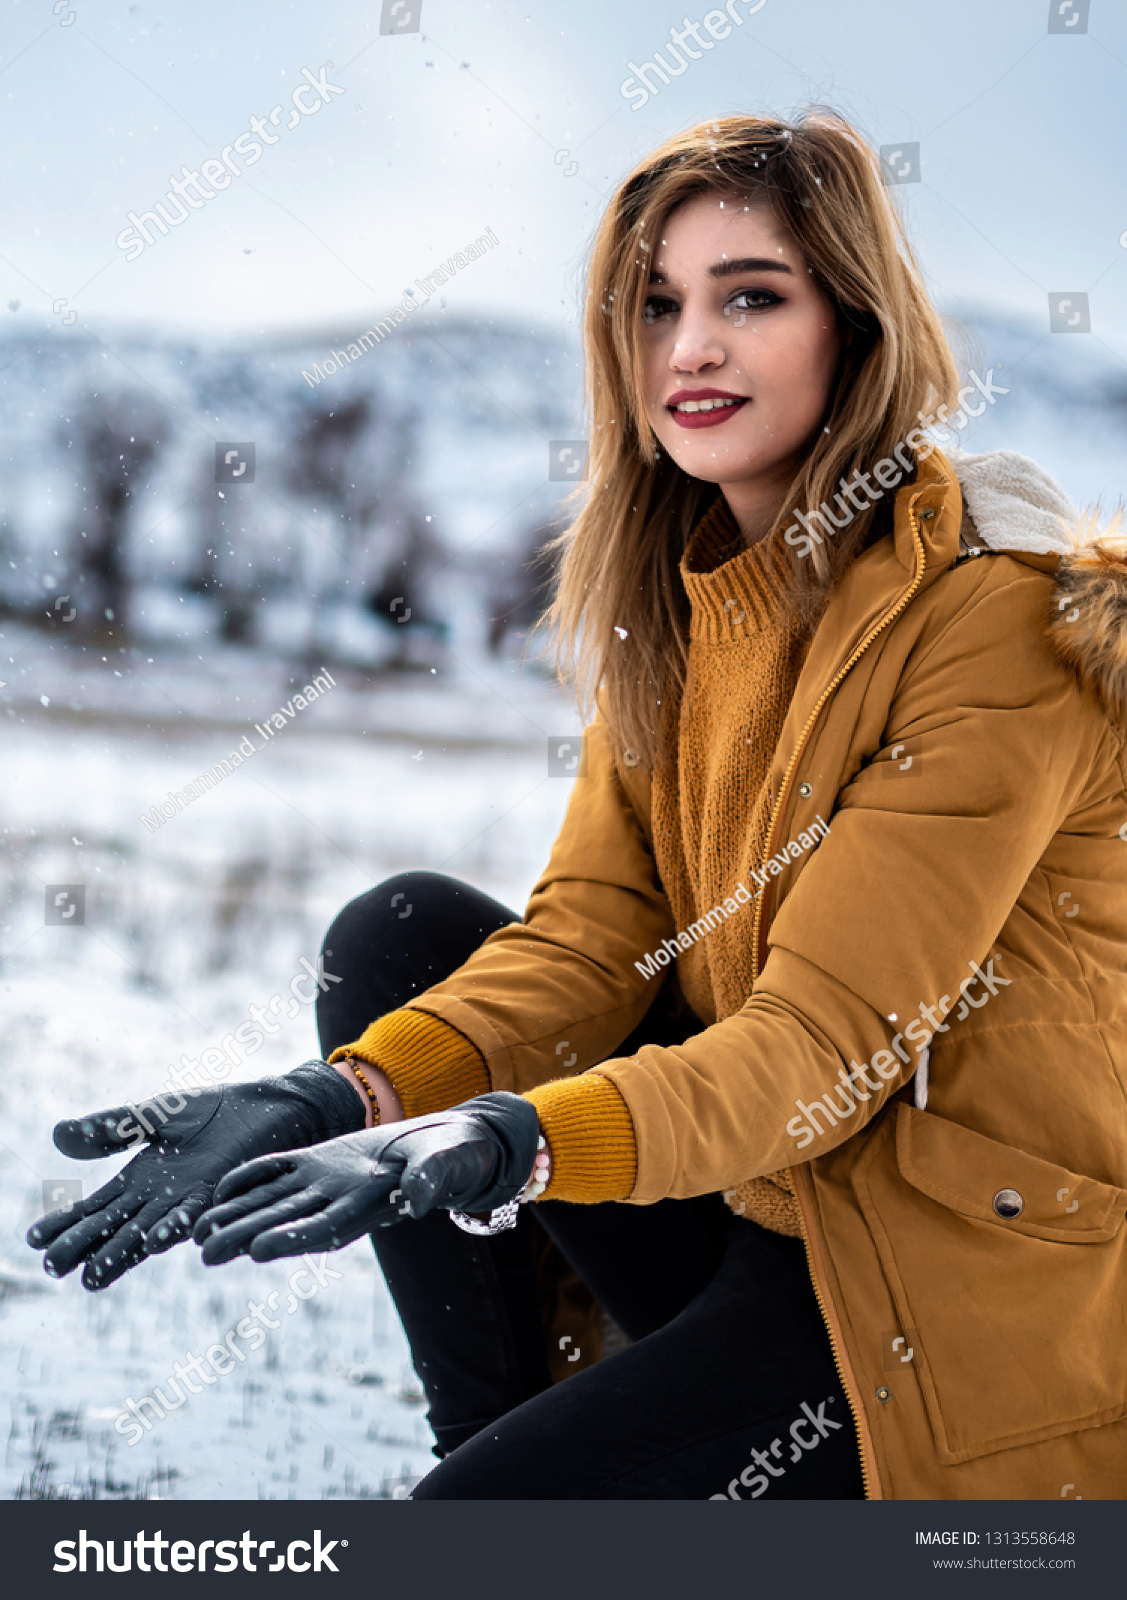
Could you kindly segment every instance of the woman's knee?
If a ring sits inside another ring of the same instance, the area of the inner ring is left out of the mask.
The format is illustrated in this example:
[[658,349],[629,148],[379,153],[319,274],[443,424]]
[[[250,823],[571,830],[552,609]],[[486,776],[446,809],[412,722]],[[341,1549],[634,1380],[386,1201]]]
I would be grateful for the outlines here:
[[326,936],[326,946],[334,935],[339,943],[359,937],[367,943],[374,937],[395,933],[402,940],[409,932],[400,925],[416,916],[419,929],[431,924],[446,927],[464,924],[473,931],[485,927],[482,937],[514,918],[514,913],[467,882],[425,869],[410,869],[391,876],[347,902],[334,919]]
[[390,876],[346,903],[333,919],[325,939],[326,946],[334,936],[339,943],[357,938],[367,941],[376,934],[387,931],[413,915],[417,901],[424,915],[440,908],[445,900],[452,900],[459,888],[468,887],[440,874],[421,870],[408,870]]
[[323,941],[322,960],[324,979],[316,1010],[322,1050],[330,1050],[357,1037],[377,1017],[406,1003],[456,970],[493,931],[515,919],[512,912],[471,885],[439,873],[419,869],[396,873],[349,901],[334,918]]

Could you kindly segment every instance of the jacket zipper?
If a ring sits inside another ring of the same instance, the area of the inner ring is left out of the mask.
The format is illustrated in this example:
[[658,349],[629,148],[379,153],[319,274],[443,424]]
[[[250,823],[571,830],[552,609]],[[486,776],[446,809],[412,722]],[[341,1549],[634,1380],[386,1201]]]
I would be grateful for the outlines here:
[[[810,735],[827,702],[871,643],[895,620],[911,601],[922,583],[926,565],[926,558],[913,503],[909,510],[909,520],[917,557],[917,572],[912,582],[896,603],[867,634],[821,694],[800,735],[781,783],[779,794],[771,817],[763,860],[769,860],[773,854],[777,827],[788,796],[787,792]],[[752,982],[758,978],[760,970],[760,948],[765,908],[771,893],[766,889],[756,902],[752,936],[753,952]]]
[[795,1183],[795,1195],[809,1275],[819,1309],[828,1334],[834,1363],[854,1424],[865,1500],[873,1499],[873,1480],[866,1451],[866,1443],[871,1444],[867,1418],[862,1405],[855,1401],[853,1374],[841,1351],[834,1323],[829,1313],[815,1269],[814,1256],[804,1207],[798,1193],[799,1179]]
[[[909,508],[909,522],[917,559],[916,573],[912,582],[895,604],[867,634],[821,694],[800,735],[781,783],[779,793],[769,826],[764,860],[773,854],[777,828],[788,796],[788,790],[811,733],[829,699],[871,643],[901,614],[921,587],[926,567],[926,558],[913,500]],[[872,1499],[874,1473],[866,1456],[866,1442],[871,1444],[867,1420],[863,1406],[856,1397],[852,1372],[844,1356],[836,1325],[828,1307],[818,1280],[806,1211],[798,1192],[799,1182],[795,1180],[796,1200],[809,1274],[817,1302],[830,1342],[833,1359],[853,1420],[857,1441],[865,1499]],[[760,943],[767,891],[757,901],[752,935],[753,982],[758,979],[760,968]]]

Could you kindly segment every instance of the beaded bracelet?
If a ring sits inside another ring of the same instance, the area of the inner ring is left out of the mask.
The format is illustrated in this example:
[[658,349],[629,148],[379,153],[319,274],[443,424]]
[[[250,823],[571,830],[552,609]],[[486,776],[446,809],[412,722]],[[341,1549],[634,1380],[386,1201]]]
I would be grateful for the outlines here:
[[537,1199],[544,1193],[549,1181],[550,1158],[545,1139],[542,1135],[538,1137],[537,1150],[532,1172],[524,1189],[518,1198],[518,1204]]
[[355,1057],[348,1056],[344,1058],[348,1066],[363,1088],[371,1105],[373,1120],[373,1126],[379,1126],[381,1119],[380,1110],[376,1096],[369,1080],[358,1064]]

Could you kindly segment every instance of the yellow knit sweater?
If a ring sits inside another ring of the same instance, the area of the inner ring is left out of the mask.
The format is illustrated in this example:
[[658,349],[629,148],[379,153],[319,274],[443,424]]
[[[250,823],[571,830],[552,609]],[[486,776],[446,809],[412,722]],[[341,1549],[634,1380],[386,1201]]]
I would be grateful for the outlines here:
[[[788,605],[789,556],[777,538],[747,548],[723,499],[719,499],[694,532],[680,566],[691,606],[687,682],[679,704],[667,701],[666,715],[677,719],[673,760],[655,771],[652,786],[654,849],[660,876],[679,930],[731,895],[739,882],[752,887],[751,869],[763,860],[772,799],[766,779],[803,659],[803,635]],[[632,1119],[617,1089],[595,1070],[530,1091],[553,1156],[553,1178],[545,1197],[588,1202],[626,1199],[635,1183],[636,1149]],[[333,1053],[333,1061],[352,1053],[385,1071],[410,1117],[441,1109],[492,1088],[481,1054],[459,1032],[433,1015],[412,1008],[377,1019],[358,1041]],[[741,1008],[751,990],[752,900],[742,918],[728,918],[678,958],[678,976],[687,1000],[707,1025]],[[789,1171],[744,1182],[725,1196],[734,1210],[776,1231],[796,1236],[801,1231]]]

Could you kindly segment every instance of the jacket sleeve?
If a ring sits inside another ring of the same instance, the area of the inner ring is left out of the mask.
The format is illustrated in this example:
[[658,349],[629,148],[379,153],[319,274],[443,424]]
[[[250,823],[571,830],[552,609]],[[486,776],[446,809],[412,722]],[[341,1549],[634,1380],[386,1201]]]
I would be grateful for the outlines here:
[[[993,1006],[1004,1008],[1008,979],[991,949],[1041,857],[1079,799],[1098,759],[1114,744],[1107,720],[1058,660],[1045,637],[1046,585],[1000,572],[987,591],[944,626],[921,636],[906,663],[891,705],[883,745],[840,792],[828,835],[810,856],[774,919],[764,969],[743,1009],[674,1048],[642,1047],[635,1058],[610,1060],[598,1068],[622,1095],[637,1133],[637,1175],[629,1198],[637,1204],[713,1191],[822,1155],[859,1130],[913,1074],[934,1026],[958,1003],[961,981],[982,982]],[[802,1107],[828,1094],[843,1107],[835,1126],[823,1114],[814,1135]],[[567,1175],[562,1169],[550,1195],[566,1197]]]
[[[454,1082],[464,1092],[475,1061],[489,1074],[476,1092],[491,1088],[521,1092],[554,1078],[580,1073],[613,1052],[641,1020],[656,996],[661,977],[647,975],[634,965],[673,931],[672,917],[643,824],[619,776],[605,723],[600,716],[585,734],[585,771],[576,777],[565,817],[547,866],[533,890],[523,919],[492,933],[459,970],[409,1003],[398,1018],[435,1019],[446,1025],[447,1049],[431,1027],[426,1053],[426,1109],[457,1103]],[[412,1095],[410,1055],[421,1041],[421,1030],[409,1053],[400,1048],[391,1078]],[[377,1038],[374,1048],[346,1047],[382,1066]],[[386,1025],[381,1034],[385,1056],[390,1054]]]

